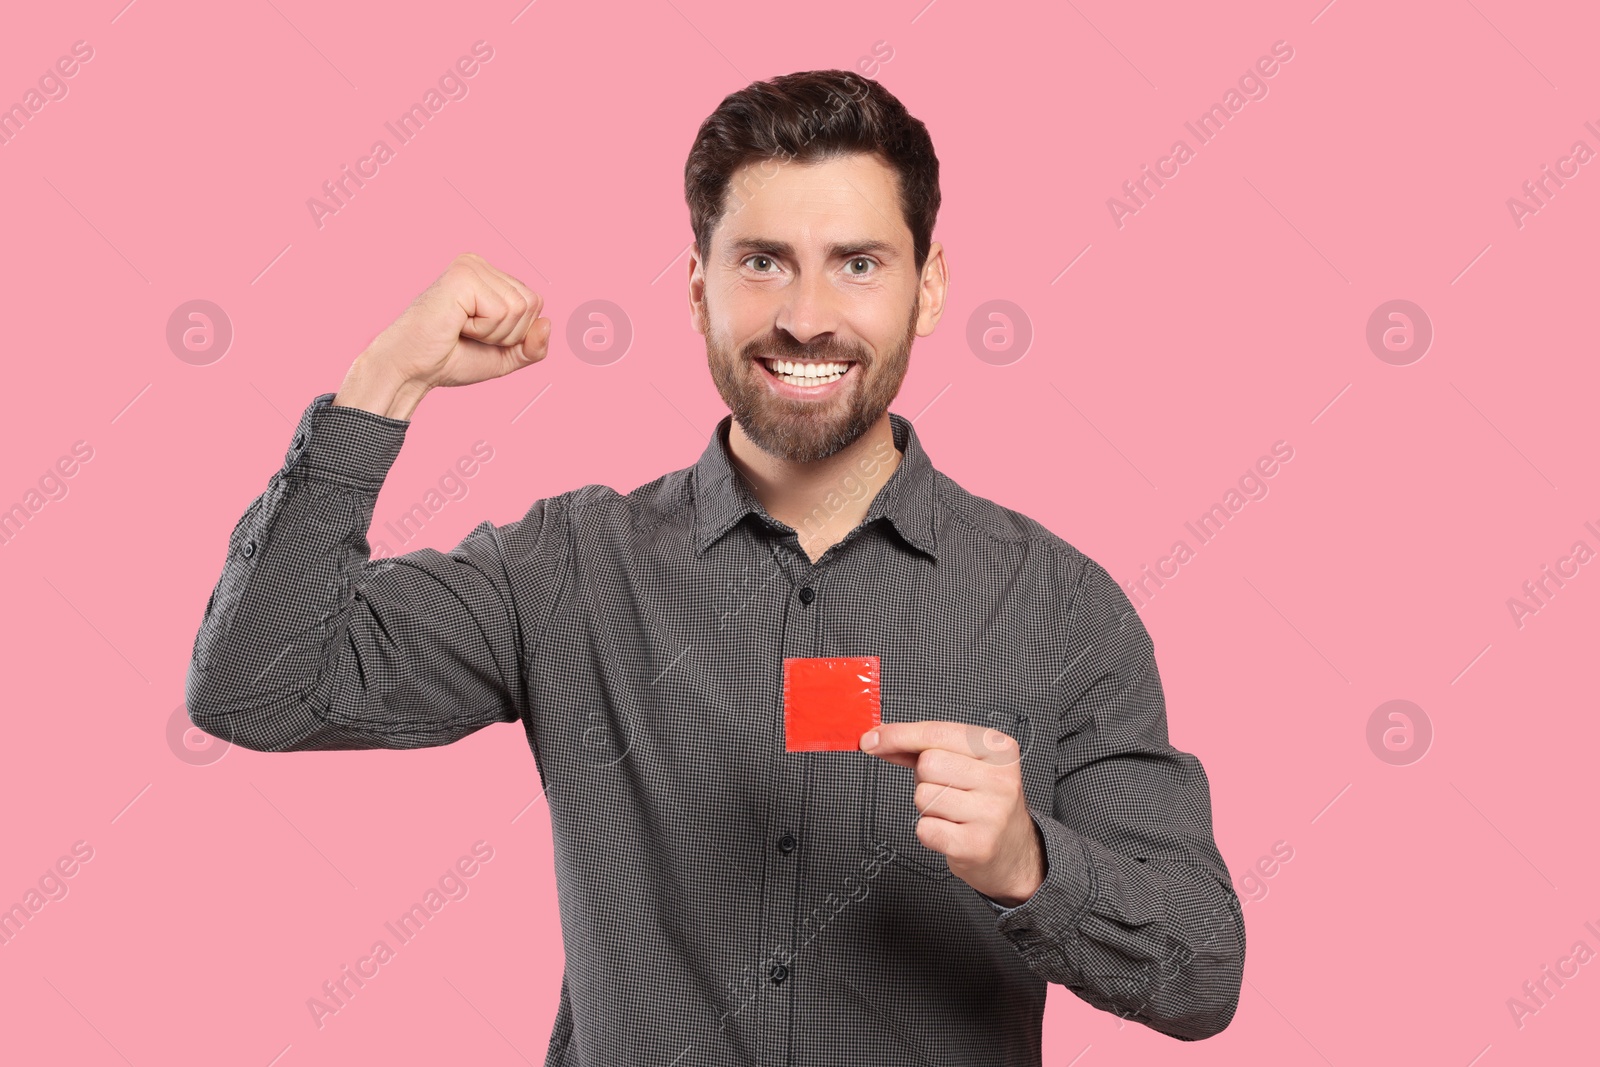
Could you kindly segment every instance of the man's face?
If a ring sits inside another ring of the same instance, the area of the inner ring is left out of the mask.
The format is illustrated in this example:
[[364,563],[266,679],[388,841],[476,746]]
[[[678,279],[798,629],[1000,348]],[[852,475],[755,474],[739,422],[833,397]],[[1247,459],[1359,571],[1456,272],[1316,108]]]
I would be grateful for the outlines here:
[[813,462],[850,445],[881,418],[904,380],[914,336],[932,332],[942,300],[943,258],[934,244],[923,274],[940,278],[926,293],[915,267],[912,236],[900,210],[895,172],[875,156],[856,154],[813,164],[767,162],[748,165],[734,175],[726,212],[714,232],[706,260],[692,252],[690,298],[695,328],[706,336],[708,365],[718,391],[747,437],[766,453],[795,462]]

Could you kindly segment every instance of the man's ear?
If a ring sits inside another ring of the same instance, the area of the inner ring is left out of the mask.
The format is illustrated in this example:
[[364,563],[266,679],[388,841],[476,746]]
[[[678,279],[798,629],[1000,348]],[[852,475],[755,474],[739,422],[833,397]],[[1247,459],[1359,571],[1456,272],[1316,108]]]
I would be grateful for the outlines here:
[[933,242],[919,280],[918,309],[916,332],[917,336],[930,336],[941,318],[948,297],[949,283],[948,266],[941,243]]
[[706,333],[706,325],[704,298],[705,288],[705,275],[698,249],[693,243],[690,248],[688,264],[689,275],[688,282],[688,295],[691,328],[702,335]]

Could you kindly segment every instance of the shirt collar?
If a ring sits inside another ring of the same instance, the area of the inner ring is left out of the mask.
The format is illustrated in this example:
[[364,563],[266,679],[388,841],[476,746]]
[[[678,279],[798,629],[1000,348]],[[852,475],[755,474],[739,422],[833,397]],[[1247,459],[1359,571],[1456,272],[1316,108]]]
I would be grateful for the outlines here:
[[[899,464],[873,500],[862,524],[884,519],[910,544],[937,560],[934,521],[936,480],[934,468],[922,447],[910,421],[897,413],[889,412],[895,448],[903,454]],[[789,529],[770,516],[733,465],[729,451],[728,436],[733,419],[730,413],[719,421],[703,453],[693,469],[696,551],[701,553],[747,515],[754,513],[768,526],[780,531]]]

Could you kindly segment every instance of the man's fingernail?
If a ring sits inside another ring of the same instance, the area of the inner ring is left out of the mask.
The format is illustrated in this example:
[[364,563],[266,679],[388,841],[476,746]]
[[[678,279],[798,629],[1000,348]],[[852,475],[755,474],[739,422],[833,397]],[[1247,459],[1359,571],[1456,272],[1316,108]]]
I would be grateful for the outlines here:
[[878,746],[879,740],[879,732],[875,730],[866,733],[861,740],[861,746],[863,750],[870,751]]

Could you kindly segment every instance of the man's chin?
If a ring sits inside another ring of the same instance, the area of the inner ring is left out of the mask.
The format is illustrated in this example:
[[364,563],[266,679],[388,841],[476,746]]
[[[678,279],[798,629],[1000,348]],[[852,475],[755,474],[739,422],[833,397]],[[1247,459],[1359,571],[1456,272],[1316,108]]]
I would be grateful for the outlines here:
[[792,418],[785,416],[772,417],[770,412],[759,417],[739,420],[746,437],[760,449],[773,457],[793,462],[814,462],[839,452],[854,442],[861,434],[850,435],[851,419],[837,414],[824,419],[818,417],[819,413],[808,412]]

